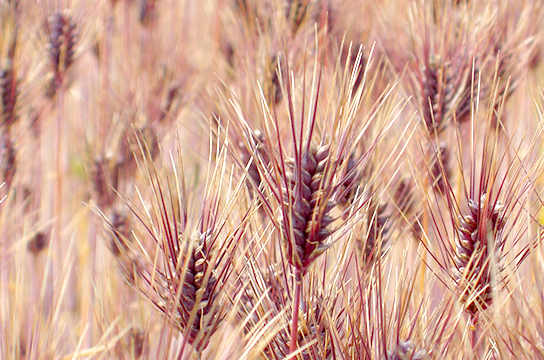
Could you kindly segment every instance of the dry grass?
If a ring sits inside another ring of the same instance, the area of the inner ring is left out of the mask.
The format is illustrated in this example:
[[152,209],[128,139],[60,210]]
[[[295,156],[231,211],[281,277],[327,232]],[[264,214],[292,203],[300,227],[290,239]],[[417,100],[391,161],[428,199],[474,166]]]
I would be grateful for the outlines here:
[[544,95],[542,91],[543,11],[538,1],[451,1],[223,0],[15,1],[0,0],[0,359],[540,359],[544,357],[543,276]]

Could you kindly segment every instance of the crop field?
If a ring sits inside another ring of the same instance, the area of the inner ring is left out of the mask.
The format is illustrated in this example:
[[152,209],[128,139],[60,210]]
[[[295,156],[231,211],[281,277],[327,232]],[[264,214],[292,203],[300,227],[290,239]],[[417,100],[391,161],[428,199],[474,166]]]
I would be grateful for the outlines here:
[[537,0],[198,0],[0,0],[0,359],[48,360],[91,359],[362,359],[407,360],[454,359],[544,359],[544,4]]

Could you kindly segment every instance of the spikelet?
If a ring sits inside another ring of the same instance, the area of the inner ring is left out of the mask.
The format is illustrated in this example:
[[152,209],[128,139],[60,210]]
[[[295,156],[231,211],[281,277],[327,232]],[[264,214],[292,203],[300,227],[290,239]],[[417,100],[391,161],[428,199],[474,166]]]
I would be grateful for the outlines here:
[[[141,156],[138,150],[138,143],[145,142],[153,160],[158,156],[160,148],[158,139],[156,126],[152,124],[144,124],[136,128],[132,131],[128,129],[123,131],[127,131],[120,137],[117,151],[115,153],[115,164],[111,172],[106,170],[106,174],[110,173],[111,178],[107,177],[106,179],[111,182],[114,187],[123,180],[133,178],[137,169],[137,163]],[[106,161],[103,166],[106,166]]]
[[170,86],[167,93],[165,105],[161,108],[159,117],[157,122],[161,122],[168,117],[172,117],[176,109],[175,108],[174,104],[179,97],[182,87],[180,84],[177,83]]
[[[352,91],[352,96],[354,93],[362,84],[364,80],[365,72],[365,68],[368,63],[368,59],[365,58],[365,54],[359,59],[359,53],[354,51],[348,48],[343,48],[342,55],[342,61],[349,65],[351,73],[356,75],[354,85]],[[362,48],[363,44],[352,45],[356,49]]]
[[406,216],[411,213],[414,207],[414,183],[412,179],[406,177],[401,179],[396,186],[393,198],[395,205],[402,216]]
[[46,233],[42,232],[37,232],[31,239],[28,243],[27,245],[27,249],[32,255],[36,256],[45,249],[48,245],[50,240],[48,235]]
[[422,118],[429,134],[441,133],[452,121],[463,122],[469,120],[471,97],[470,97],[471,75],[470,67],[466,63],[455,66],[450,62],[445,62],[436,57],[432,58],[423,66],[420,82]]
[[317,146],[311,145],[308,152],[302,155],[302,159],[299,169],[292,158],[287,160],[290,169],[286,176],[289,188],[283,188],[284,200],[284,206],[288,207],[292,206],[292,216],[289,220],[291,226],[286,225],[284,218],[282,227],[285,239],[289,239],[291,230],[293,233],[294,242],[284,241],[289,262],[297,268],[302,269],[304,274],[310,264],[326,250],[331,245],[324,242],[332,232],[328,227],[334,220],[329,214],[335,204],[324,197],[323,178],[329,158],[329,147],[325,145]]
[[[218,258],[221,249],[215,248],[218,240],[211,230],[202,233],[196,229],[190,237],[181,232],[176,239],[171,239],[163,244],[165,253],[165,271],[159,271],[159,279],[162,284],[163,290],[158,292],[163,301],[156,304],[161,312],[174,320],[174,324],[184,336],[185,341],[191,345],[197,353],[201,353],[208,345],[211,337],[218,329],[225,315],[224,290],[227,275],[226,268],[220,266]],[[151,281],[148,274],[147,281]]]
[[138,19],[141,24],[145,26],[151,26],[155,22],[157,17],[155,0],[139,0],[139,4]]
[[2,175],[2,179],[1,181],[5,183],[8,188],[11,186],[16,170],[16,150],[9,133],[4,133],[2,137],[1,149],[0,156],[0,170]]
[[432,186],[433,189],[441,194],[445,194],[447,186],[450,182],[451,175],[450,164],[451,159],[449,148],[446,142],[442,141],[438,144],[438,149],[430,156],[434,157],[430,166],[430,171]]
[[443,84],[444,68],[440,68],[437,63],[429,63],[423,70],[424,75],[421,86],[421,90],[423,95],[422,98],[423,119],[426,126],[429,131],[443,127],[443,120],[444,108],[445,108],[442,96],[443,89],[439,88]]
[[485,309],[493,302],[492,256],[496,256],[500,260],[500,249],[503,241],[502,234],[505,224],[502,204],[497,201],[492,204],[484,193],[478,202],[468,198],[468,214],[459,217],[459,223],[455,240],[456,250],[454,259],[455,265],[453,272],[453,277],[457,284],[460,294],[460,301],[464,304],[465,310],[472,316]]
[[285,12],[285,16],[291,25],[292,33],[296,33],[299,29],[307,15],[310,6],[311,0],[286,0],[284,6]]
[[213,308],[216,307],[217,293],[216,285],[217,279],[211,261],[213,255],[210,248],[211,232],[202,233],[195,231],[189,240],[192,244],[186,243],[185,254],[180,260],[187,261],[187,268],[183,275],[183,269],[177,268],[170,269],[174,278],[169,282],[170,290],[163,299],[168,302],[171,294],[180,294],[179,304],[173,304],[177,310],[176,319],[179,329],[186,334],[188,342],[200,350],[204,349],[208,344],[210,336],[216,331],[219,319]]
[[70,16],[67,12],[55,12],[49,19],[48,27],[49,41],[48,47],[51,66],[54,76],[54,88],[57,89],[62,86],[67,72],[73,63],[77,38],[77,27]]
[[270,77],[269,84],[270,82],[269,89],[269,96],[270,100],[269,100],[271,104],[279,104],[282,99],[282,92],[279,80],[279,74],[278,76],[279,66],[279,56],[275,54],[270,62],[269,69]]
[[387,239],[387,234],[390,226],[389,224],[390,216],[387,211],[385,206],[372,201],[369,205],[366,219],[366,235],[362,238],[357,238],[357,247],[358,253],[361,258],[363,264],[373,264],[382,254],[383,248]]
[[[252,156],[242,142],[240,140],[239,145],[239,149],[241,153],[241,160],[243,164],[247,167],[247,171],[248,181],[246,181],[246,185],[250,191],[250,195],[253,195],[253,190],[261,185],[262,179],[257,166]],[[264,145],[266,140],[264,133],[257,129],[251,133],[251,139],[253,146],[254,146],[258,156],[263,159],[263,161],[267,163],[269,162],[269,158],[266,152],[266,148]]]
[[116,184],[112,184],[109,179],[108,165],[104,157],[100,156],[94,160],[90,170],[92,182],[96,197],[98,206],[103,209],[108,208],[112,206],[114,201],[114,195],[112,190],[110,186],[116,186]]
[[[413,13],[401,27],[397,31],[405,31],[406,37],[392,37],[388,52],[398,73],[407,72],[404,83],[410,95],[414,97],[421,121],[427,134],[432,137],[439,135],[453,123],[467,122],[470,118],[472,97],[473,76],[478,74],[480,64],[477,59],[482,57],[478,50],[478,38],[482,36],[472,23],[477,19],[484,22],[479,16],[464,16],[463,12],[453,8],[450,1],[441,2],[414,2],[407,6],[407,10]],[[410,44],[411,48],[407,51],[405,44]],[[429,21],[431,17],[436,21]]]
[[12,59],[7,59],[4,69],[0,71],[0,85],[2,105],[3,111],[1,121],[0,123],[2,127],[10,128],[17,120],[16,108],[18,92],[17,83],[17,77]]
[[348,206],[352,203],[358,189],[359,182],[361,182],[363,176],[357,173],[356,168],[357,161],[355,153],[352,153],[348,158],[344,171],[344,180],[342,186],[342,191],[340,196],[339,203],[344,206]]
[[128,243],[130,236],[130,225],[128,219],[126,215],[114,209],[111,219],[110,227],[111,233],[110,250],[114,256],[118,258],[125,253],[128,249]]
[[147,334],[142,330],[133,328],[129,335],[130,337],[130,348],[132,348],[132,352],[135,359],[141,358],[145,350],[146,344],[149,340],[147,338]]
[[334,22],[334,13],[331,1],[302,0],[285,0],[283,3],[284,14],[289,28],[290,28],[292,36],[296,36],[299,31],[307,26],[310,27],[317,25],[319,31],[323,30],[323,25],[325,22],[329,28]]

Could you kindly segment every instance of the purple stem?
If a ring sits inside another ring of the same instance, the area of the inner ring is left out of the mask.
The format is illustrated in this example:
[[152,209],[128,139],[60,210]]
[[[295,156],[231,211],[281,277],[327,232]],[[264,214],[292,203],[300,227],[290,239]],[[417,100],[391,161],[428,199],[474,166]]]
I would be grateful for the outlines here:
[[301,285],[301,281],[302,277],[301,270],[297,268],[295,271],[295,289],[293,302],[292,309],[292,318],[290,340],[290,351],[291,355],[295,351],[297,347],[298,323],[299,309],[300,301]]

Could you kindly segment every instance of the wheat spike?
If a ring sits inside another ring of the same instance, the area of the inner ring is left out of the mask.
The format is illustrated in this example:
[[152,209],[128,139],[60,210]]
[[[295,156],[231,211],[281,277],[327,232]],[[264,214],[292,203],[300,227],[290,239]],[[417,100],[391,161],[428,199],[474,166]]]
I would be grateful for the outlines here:
[[54,84],[56,90],[63,85],[66,73],[73,63],[77,38],[77,27],[67,12],[62,12],[56,11],[49,19],[48,29],[49,37],[49,53],[51,65],[54,75]]
[[325,251],[330,245],[324,242],[332,232],[328,227],[334,220],[329,214],[335,203],[326,197],[326,190],[323,186],[324,182],[323,178],[329,158],[329,147],[325,145],[319,146],[311,145],[308,152],[302,155],[302,160],[298,168],[293,158],[288,160],[290,171],[285,175],[288,180],[289,188],[283,189],[284,197],[284,206],[288,207],[292,206],[291,228],[284,222],[282,228],[285,233],[285,239],[289,239],[292,230],[295,242],[284,241],[289,261],[292,265],[305,271],[311,263]]
[[17,76],[12,59],[8,58],[3,70],[0,71],[0,87],[3,112],[0,124],[8,128],[8,129],[16,122],[17,118],[16,109],[18,93],[18,83]]
[[453,276],[461,293],[460,299],[468,313],[473,316],[485,309],[493,302],[492,273],[492,258],[494,252],[500,258],[499,250],[502,242],[502,234],[505,224],[503,216],[503,205],[498,201],[494,204],[488,203],[487,195],[483,194],[478,202],[468,199],[468,214],[459,217],[459,225],[455,239],[456,250],[454,259],[455,265]]

